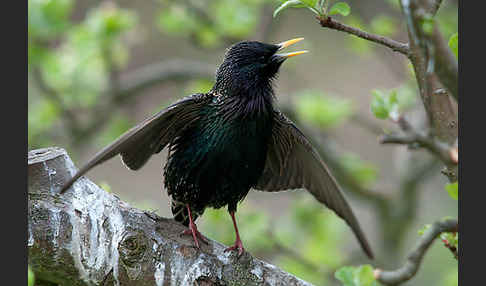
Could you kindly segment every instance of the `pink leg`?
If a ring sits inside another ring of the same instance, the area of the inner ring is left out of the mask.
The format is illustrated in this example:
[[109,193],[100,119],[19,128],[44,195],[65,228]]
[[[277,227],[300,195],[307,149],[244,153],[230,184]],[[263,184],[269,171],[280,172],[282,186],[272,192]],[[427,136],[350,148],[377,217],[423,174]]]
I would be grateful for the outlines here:
[[234,250],[238,249],[238,256],[240,256],[243,254],[244,250],[244,248],[242,242],[240,238],[239,233],[236,222],[234,212],[230,212],[235,230],[236,236],[236,240],[233,246],[225,249],[225,253],[227,251]]
[[186,204],[189,216],[189,230],[185,230],[182,234],[183,235],[187,235],[191,234],[194,240],[195,244],[195,245],[198,249],[200,248],[198,240],[198,237],[203,242],[206,244],[208,244],[209,243],[207,238],[202,235],[197,229],[197,227],[193,221],[191,212],[190,208],[188,204]]

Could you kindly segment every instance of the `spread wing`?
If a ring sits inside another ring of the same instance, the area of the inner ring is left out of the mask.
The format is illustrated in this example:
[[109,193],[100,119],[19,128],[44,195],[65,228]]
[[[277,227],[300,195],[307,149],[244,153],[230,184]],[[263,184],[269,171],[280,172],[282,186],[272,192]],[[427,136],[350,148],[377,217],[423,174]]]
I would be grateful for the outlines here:
[[69,181],[65,183],[61,189],[61,194],[65,191],[79,178],[92,168],[119,154],[120,154],[123,162],[126,166],[132,170],[138,170],[144,165],[153,154],[158,153],[170,142],[174,139],[189,125],[198,119],[200,114],[200,108],[209,102],[212,95],[204,94],[196,94],[184,98],[155,114],[129,130],[120,136],[120,137],[100,151],[80,169]]
[[373,257],[371,249],[366,239],[354,214],[342,193],[339,186],[333,177],[315,149],[301,131],[286,117],[282,113],[277,112],[275,118],[275,123],[271,140],[269,146],[264,172],[255,189],[270,192],[303,188],[307,190],[320,202],[324,204],[347,222],[353,231],[366,254],[371,258]]

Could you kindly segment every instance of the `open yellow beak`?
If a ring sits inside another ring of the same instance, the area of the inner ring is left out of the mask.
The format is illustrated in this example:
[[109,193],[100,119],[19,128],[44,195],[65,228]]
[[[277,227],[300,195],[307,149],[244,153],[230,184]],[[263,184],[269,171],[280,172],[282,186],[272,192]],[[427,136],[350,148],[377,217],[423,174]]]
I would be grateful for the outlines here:
[[[278,44],[276,45],[280,47],[279,50],[281,50],[289,46],[304,40],[304,38],[296,38]],[[303,51],[289,52],[290,53],[276,54],[279,56],[287,58],[303,54],[309,52],[305,50],[301,50]]]

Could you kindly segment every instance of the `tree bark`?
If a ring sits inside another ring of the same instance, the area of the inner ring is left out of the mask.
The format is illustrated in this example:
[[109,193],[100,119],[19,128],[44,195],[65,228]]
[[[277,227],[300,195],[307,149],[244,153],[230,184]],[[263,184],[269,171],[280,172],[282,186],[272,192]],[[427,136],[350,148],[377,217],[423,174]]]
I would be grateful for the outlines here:
[[194,248],[191,236],[179,236],[186,228],[172,219],[163,218],[131,207],[114,195],[105,191],[83,176],[63,196],[58,193],[59,187],[77,171],[65,150],[54,147],[29,151],[28,158],[28,261],[35,274],[37,284],[84,285],[312,285],[276,267],[253,257],[246,252],[239,258],[232,252],[224,252],[225,246],[214,241],[201,245],[201,250]]

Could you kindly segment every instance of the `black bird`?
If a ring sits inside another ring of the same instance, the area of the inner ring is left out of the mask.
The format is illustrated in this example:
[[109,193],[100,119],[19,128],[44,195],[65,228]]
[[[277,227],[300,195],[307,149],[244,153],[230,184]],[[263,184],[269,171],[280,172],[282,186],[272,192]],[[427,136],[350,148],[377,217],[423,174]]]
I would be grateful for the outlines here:
[[195,244],[199,248],[198,238],[206,243],[206,238],[200,234],[194,222],[207,207],[220,208],[226,206],[232,218],[236,234],[235,244],[226,250],[238,250],[239,256],[244,250],[236,225],[235,214],[238,202],[243,200],[251,188],[258,190],[272,192],[294,189],[306,189],[320,202],[324,204],[345,220],[354,232],[365,253],[372,259],[373,254],[355,216],[335,180],[316,151],[302,132],[274,106],[274,93],[272,84],[282,63],[289,58],[306,52],[277,53],[281,50],[304,39],[298,38],[278,44],[269,44],[253,41],[240,42],[227,49],[222,65],[217,69],[215,86],[207,93],[191,95],[178,101],[137,125],[99,152],[62,187],[61,193],[65,191],[80,177],[93,167],[119,154],[127,167],[132,170],[139,170],[150,157],[168,146],[169,154],[164,170],[165,186],[171,198],[172,212],[176,220],[190,228],[183,233],[192,234]]

